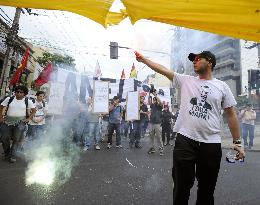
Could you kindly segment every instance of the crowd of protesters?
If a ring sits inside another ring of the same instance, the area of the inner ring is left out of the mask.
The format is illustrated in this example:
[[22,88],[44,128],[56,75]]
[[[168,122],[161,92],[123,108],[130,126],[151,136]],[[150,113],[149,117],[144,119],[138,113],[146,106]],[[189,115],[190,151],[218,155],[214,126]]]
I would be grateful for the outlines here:
[[[140,99],[140,120],[126,121],[126,110],[124,105],[120,102],[120,98],[116,96],[110,101],[108,114],[100,114],[92,112],[93,100],[90,96],[85,102],[80,102],[76,98],[74,103],[68,99],[68,105],[66,109],[66,100],[64,107],[64,122],[68,118],[68,122],[64,124],[64,135],[68,135],[73,142],[85,151],[89,150],[91,145],[97,150],[101,149],[100,143],[107,143],[106,147],[109,151],[113,146],[113,137],[115,134],[115,148],[122,148],[121,137],[123,137],[129,141],[129,148],[142,148],[142,138],[146,137],[150,137],[150,146],[147,154],[155,153],[158,148],[160,155],[163,155],[163,147],[171,144],[170,140],[174,138],[174,134],[172,131],[172,126],[177,116],[170,112],[168,105],[163,105],[156,92],[153,92],[146,96],[141,94]],[[23,150],[23,145],[25,141],[35,140],[40,137],[44,137],[47,129],[46,117],[48,116],[48,105],[45,99],[45,92],[41,91],[37,92],[34,98],[28,97],[28,87],[22,86],[16,86],[12,95],[8,96],[1,100],[0,113],[0,123],[1,135],[0,137],[4,152],[3,154],[5,159],[12,163],[16,161],[16,150]],[[74,105],[73,109],[70,105]]]

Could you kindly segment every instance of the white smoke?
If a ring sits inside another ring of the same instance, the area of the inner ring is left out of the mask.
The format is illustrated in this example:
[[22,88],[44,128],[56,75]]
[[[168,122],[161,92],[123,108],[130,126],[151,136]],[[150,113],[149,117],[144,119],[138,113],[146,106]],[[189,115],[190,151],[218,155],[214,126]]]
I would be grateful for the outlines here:
[[63,122],[56,121],[44,135],[40,136],[36,140],[28,142],[25,147],[25,158],[28,162],[28,166],[26,170],[25,176],[26,180],[25,179],[26,185],[39,184],[48,186],[54,183],[60,185],[66,182],[70,178],[72,170],[79,162],[80,152],[79,148],[73,143],[70,134],[65,132],[66,130],[70,130],[68,122],[64,124],[64,119]]

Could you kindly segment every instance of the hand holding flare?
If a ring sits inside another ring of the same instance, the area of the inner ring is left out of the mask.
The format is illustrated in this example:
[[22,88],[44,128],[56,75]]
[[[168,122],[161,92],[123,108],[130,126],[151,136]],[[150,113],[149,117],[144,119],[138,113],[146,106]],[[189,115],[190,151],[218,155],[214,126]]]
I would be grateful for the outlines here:
[[139,52],[135,51],[134,50],[135,57],[136,55],[136,60],[139,62],[144,62],[144,58],[145,59]]

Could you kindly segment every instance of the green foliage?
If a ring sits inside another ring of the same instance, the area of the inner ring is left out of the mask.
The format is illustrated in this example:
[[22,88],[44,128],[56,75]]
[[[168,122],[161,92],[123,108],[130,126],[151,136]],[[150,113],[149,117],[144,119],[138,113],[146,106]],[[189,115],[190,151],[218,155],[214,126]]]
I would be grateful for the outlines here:
[[45,51],[42,57],[37,57],[36,61],[43,67],[47,65],[48,62],[52,62],[54,65],[54,69],[58,67],[60,66],[58,65],[68,65],[63,67],[63,68],[69,70],[76,71],[76,70],[74,62],[75,61],[71,56],[65,55],[67,56],[62,56],[62,55],[54,53],[55,54],[50,53]]

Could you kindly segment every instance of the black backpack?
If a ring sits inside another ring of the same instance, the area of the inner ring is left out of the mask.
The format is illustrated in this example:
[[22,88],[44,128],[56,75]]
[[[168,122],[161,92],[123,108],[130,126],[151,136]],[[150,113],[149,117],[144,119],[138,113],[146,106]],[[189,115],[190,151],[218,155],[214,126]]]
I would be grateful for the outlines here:
[[[9,99],[8,103],[6,107],[6,109],[4,115],[5,116],[6,116],[9,106],[13,100],[14,100],[15,96],[11,96]],[[26,112],[26,118],[30,117],[29,116],[29,114],[27,110],[28,108],[28,97],[25,97]]]
[[[33,103],[37,102],[35,100],[35,98],[30,98],[30,99]],[[44,100],[42,101],[43,107],[45,107],[45,101]]]

